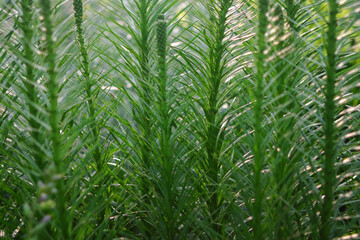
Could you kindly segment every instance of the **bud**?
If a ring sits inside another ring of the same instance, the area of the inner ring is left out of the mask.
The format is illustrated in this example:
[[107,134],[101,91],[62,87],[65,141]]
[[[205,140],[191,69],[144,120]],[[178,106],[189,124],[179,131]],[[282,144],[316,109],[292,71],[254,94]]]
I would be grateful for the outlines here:
[[56,205],[55,201],[51,200],[47,200],[47,201],[42,202],[41,201],[40,206],[43,211],[50,210],[54,209]]
[[158,16],[157,23],[157,29],[156,27],[157,33],[157,47],[158,53],[160,58],[165,58],[166,54],[167,36],[167,23],[163,14],[161,14]]
[[45,215],[41,221],[42,224],[44,224],[48,223],[51,219],[51,215]]
[[47,194],[46,193],[42,193],[39,198],[39,201],[42,202],[46,201],[48,198]]

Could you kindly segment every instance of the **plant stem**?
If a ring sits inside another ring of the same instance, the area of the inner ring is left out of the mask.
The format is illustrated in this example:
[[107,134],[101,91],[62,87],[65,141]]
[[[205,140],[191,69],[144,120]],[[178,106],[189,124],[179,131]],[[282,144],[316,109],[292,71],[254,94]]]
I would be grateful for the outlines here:
[[257,52],[255,60],[257,73],[256,78],[255,100],[254,107],[254,111],[255,127],[254,125],[255,135],[254,146],[253,150],[254,156],[254,177],[253,181],[255,197],[253,207],[253,237],[258,240],[263,239],[262,217],[263,203],[263,188],[261,172],[263,168],[265,151],[263,145],[262,115],[263,113],[263,91],[264,71],[265,57],[264,53],[265,47],[265,34],[268,20],[267,19],[266,14],[268,10],[268,0],[258,0],[258,7],[259,11],[258,16],[257,39]]
[[168,102],[167,83],[168,85],[167,72],[167,65],[166,61],[167,51],[167,23],[165,20],[164,15],[159,15],[158,17],[156,30],[157,30],[158,71],[159,71],[158,79],[159,83],[158,84],[160,96],[158,99],[160,110],[160,126],[161,132],[159,141],[160,143],[160,147],[162,168],[162,184],[165,186],[163,191],[164,203],[164,216],[166,219],[166,239],[175,239],[175,235],[176,231],[175,226],[175,220],[173,214],[174,196],[173,191],[173,169],[172,146],[170,146],[171,130],[170,116],[169,115],[170,107]]
[[100,148],[99,143],[99,131],[96,123],[95,104],[93,99],[92,84],[92,80],[90,76],[89,63],[89,58],[84,39],[84,35],[82,26],[83,20],[83,4],[82,0],[74,0],[73,2],[75,21],[77,32],[77,37],[80,48],[80,52],[82,57],[82,69],[84,77],[85,83],[85,88],[88,107],[89,112],[89,116],[91,120],[91,126],[92,136],[96,145],[93,154],[94,158],[96,162],[96,170],[97,172],[101,171],[103,164],[101,160]]
[[219,114],[219,106],[221,106],[219,101],[221,85],[224,75],[225,70],[224,65],[225,65],[223,57],[226,52],[225,32],[228,26],[227,22],[229,9],[232,6],[233,0],[225,0],[218,2],[219,8],[215,13],[210,12],[213,29],[209,29],[214,35],[212,41],[208,43],[209,51],[209,63],[208,67],[209,75],[207,80],[209,85],[209,90],[207,100],[204,111],[206,120],[206,125],[207,127],[205,131],[206,140],[206,158],[204,162],[206,176],[206,180],[208,195],[207,205],[212,223],[212,227],[218,235],[221,235],[223,228],[222,219],[220,219],[220,206],[223,200],[221,197],[219,188],[220,184],[219,174],[221,166],[219,157],[224,139],[224,135],[220,134],[221,124],[217,121]]
[[[58,92],[58,87],[56,67],[56,47],[53,38],[53,28],[51,18],[52,12],[51,1],[47,0],[40,0],[41,14],[43,18],[45,37],[45,46],[47,51],[46,58],[48,79],[46,83],[49,102],[47,106],[47,110],[49,118],[51,146],[52,150],[52,161],[50,164],[50,168],[54,165],[55,174],[59,176],[63,173],[63,160],[60,155],[61,153],[60,149],[61,143],[59,131]],[[56,219],[62,233],[63,239],[70,239],[69,229],[65,204],[65,192],[63,180],[63,176],[59,179],[55,179],[56,183],[56,206],[59,217]]]
[[[140,79],[140,90],[141,88],[140,96],[142,108],[142,111],[139,117],[140,117],[141,123],[139,124],[141,128],[141,146],[139,146],[141,150],[141,158],[143,166],[142,165],[143,169],[148,170],[150,167],[150,154],[151,150],[148,142],[151,138],[151,121],[150,116],[151,96],[151,92],[150,88],[151,82],[149,61],[150,57],[150,28],[149,19],[150,15],[149,8],[151,1],[145,0],[141,0],[138,6],[139,13],[140,31],[140,41],[139,48],[140,60],[139,64],[141,81]],[[144,195],[149,194],[149,184],[147,179],[143,179],[143,182],[141,187]],[[147,198],[144,199],[147,201]]]
[[[92,139],[94,144],[94,149],[92,153],[95,160],[96,168],[96,174],[104,174],[103,169],[104,164],[102,160],[100,144],[100,133],[97,124],[95,111],[96,109],[96,105],[94,101],[94,95],[96,95],[92,90],[93,83],[90,75],[89,64],[89,59],[87,49],[85,44],[83,28],[82,26],[83,20],[83,13],[84,13],[82,0],[73,0],[73,4],[78,43],[79,43],[80,51],[82,59],[82,63],[81,65],[84,78],[86,96],[88,109],[89,113],[89,117],[91,120],[90,126],[92,135]],[[103,224],[106,212],[106,208],[104,207],[98,215],[98,225]],[[106,201],[106,196],[100,196],[101,202]],[[100,185],[104,184],[104,180],[98,183]]]
[[327,44],[326,48],[327,56],[326,72],[327,76],[326,80],[325,93],[326,98],[325,103],[324,120],[325,144],[324,153],[325,151],[324,174],[324,182],[323,189],[324,199],[321,214],[322,224],[320,228],[320,239],[332,239],[333,232],[332,228],[333,224],[331,217],[334,216],[333,202],[334,198],[335,172],[334,167],[334,163],[336,159],[336,153],[335,124],[335,116],[336,106],[334,98],[335,98],[336,65],[336,34],[337,20],[336,16],[337,12],[337,5],[336,0],[328,0],[328,5],[329,17],[327,37]]
[[25,0],[21,1],[22,15],[22,21],[20,25],[21,29],[23,33],[23,56],[25,60],[24,64],[26,68],[26,81],[23,81],[27,91],[27,101],[30,116],[29,117],[30,133],[32,137],[34,142],[32,145],[33,150],[35,153],[34,158],[39,168],[41,169],[44,167],[43,156],[40,149],[37,144],[39,144],[40,140],[40,136],[39,131],[40,125],[36,119],[38,116],[38,111],[36,107],[38,103],[36,87],[35,88],[36,82],[33,65],[34,61],[34,52],[32,46],[33,35],[34,33],[32,25],[33,21],[33,4],[32,0]]

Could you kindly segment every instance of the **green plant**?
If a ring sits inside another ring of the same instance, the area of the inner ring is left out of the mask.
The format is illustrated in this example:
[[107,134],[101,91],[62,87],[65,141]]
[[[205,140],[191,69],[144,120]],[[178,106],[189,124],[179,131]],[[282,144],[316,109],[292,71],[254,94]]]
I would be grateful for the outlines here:
[[247,0],[161,0],[81,1],[12,0],[0,2],[0,237],[20,239],[309,239],[345,239],[358,237],[360,227],[359,206],[359,80],[359,6],[356,0],[341,1]]
[[336,31],[337,21],[336,17],[337,9],[337,5],[336,1],[328,1],[329,15],[326,49],[327,54],[326,75],[326,85],[325,94],[326,98],[324,118],[325,144],[324,150],[325,154],[324,165],[324,180],[325,180],[323,189],[324,195],[324,200],[321,213],[322,221],[322,225],[320,231],[320,238],[325,239],[331,239],[333,235],[332,230],[332,225],[331,216],[334,216],[333,203],[334,199],[335,173],[334,164],[337,157],[337,146],[334,132],[335,124],[335,115],[336,111],[335,100],[336,62]]
[[258,17],[257,33],[256,56],[255,61],[257,74],[256,77],[256,84],[254,94],[254,142],[254,176],[253,185],[255,197],[253,209],[254,219],[254,239],[261,239],[263,235],[262,224],[262,213],[264,197],[263,193],[262,172],[264,165],[264,157],[265,153],[263,145],[263,140],[264,136],[262,127],[263,103],[263,95],[265,64],[265,57],[264,53],[265,49],[265,35],[267,24],[267,19],[266,14],[268,10],[268,0],[260,0],[258,3],[259,12]]

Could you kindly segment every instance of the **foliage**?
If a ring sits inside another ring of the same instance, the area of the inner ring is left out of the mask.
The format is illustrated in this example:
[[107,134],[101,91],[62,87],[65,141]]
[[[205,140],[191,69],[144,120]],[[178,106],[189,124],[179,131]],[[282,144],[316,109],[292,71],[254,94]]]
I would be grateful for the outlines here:
[[360,22],[358,1],[234,0],[111,0],[84,2],[80,0],[12,0],[0,2],[0,237],[20,239],[356,239],[360,237],[360,190],[359,186],[360,134],[360,83]]

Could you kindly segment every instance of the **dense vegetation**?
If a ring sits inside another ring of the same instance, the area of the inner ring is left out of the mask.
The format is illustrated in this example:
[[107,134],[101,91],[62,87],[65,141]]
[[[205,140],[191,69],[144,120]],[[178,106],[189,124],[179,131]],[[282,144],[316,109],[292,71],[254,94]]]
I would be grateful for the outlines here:
[[319,239],[360,239],[360,234],[360,104],[360,3],[356,0],[191,0],[108,0],[84,2],[80,0],[7,0],[0,2],[0,238],[11,239]]

